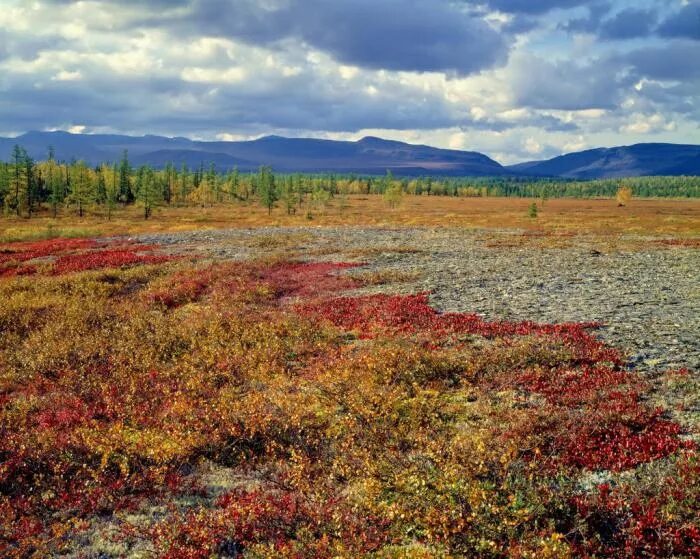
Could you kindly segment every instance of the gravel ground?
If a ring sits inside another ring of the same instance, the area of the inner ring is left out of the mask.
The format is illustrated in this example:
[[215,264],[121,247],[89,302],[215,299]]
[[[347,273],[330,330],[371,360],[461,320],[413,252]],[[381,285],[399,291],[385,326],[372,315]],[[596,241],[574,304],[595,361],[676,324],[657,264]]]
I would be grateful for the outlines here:
[[311,260],[352,260],[366,263],[360,270],[373,271],[395,271],[404,276],[418,276],[413,282],[370,287],[364,291],[430,291],[433,305],[439,310],[477,312],[489,319],[530,320],[541,322],[598,321],[606,325],[598,333],[613,345],[626,351],[631,364],[641,370],[651,372],[680,367],[700,371],[700,251],[696,248],[662,247],[636,237],[614,243],[602,238],[528,238],[519,231],[508,230],[329,228],[308,228],[238,229],[149,235],[138,237],[141,241],[161,244],[173,252],[201,254],[208,258],[245,259],[273,253]]

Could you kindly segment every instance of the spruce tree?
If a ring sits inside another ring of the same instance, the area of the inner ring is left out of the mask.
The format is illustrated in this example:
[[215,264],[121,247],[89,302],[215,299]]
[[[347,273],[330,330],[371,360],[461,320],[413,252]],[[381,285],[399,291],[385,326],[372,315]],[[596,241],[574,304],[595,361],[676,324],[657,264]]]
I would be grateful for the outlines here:
[[18,145],[15,145],[12,153],[12,173],[10,183],[11,194],[12,198],[9,205],[11,210],[15,212],[17,216],[21,216],[21,200],[24,193],[27,188],[27,180],[25,159],[27,155],[25,150]]
[[270,166],[261,166],[258,177],[257,186],[258,194],[261,202],[268,210],[268,214],[270,214],[275,203],[278,199],[278,194],[275,182],[275,178]]
[[124,150],[119,169],[119,200],[125,205],[133,202],[135,197],[131,185],[131,168],[128,159],[128,154],[127,150]]

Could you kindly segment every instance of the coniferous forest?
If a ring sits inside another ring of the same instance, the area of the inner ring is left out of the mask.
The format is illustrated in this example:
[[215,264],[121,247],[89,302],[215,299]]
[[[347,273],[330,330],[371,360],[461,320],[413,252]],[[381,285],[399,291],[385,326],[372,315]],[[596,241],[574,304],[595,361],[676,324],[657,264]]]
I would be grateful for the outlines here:
[[88,208],[96,206],[103,208],[108,216],[119,206],[138,204],[143,208],[145,218],[149,218],[154,207],[162,205],[209,207],[217,204],[255,199],[269,209],[279,200],[290,213],[307,198],[321,201],[330,197],[353,194],[391,196],[392,191],[410,195],[468,197],[579,198],[611,198],[622,188],[629,189],[633,197],[650,198],[700,198],[700,176],[638,177],[619,179],[575,180],[510,176],[443,178],[429,177],[408,178],[391,175],[373,176],[318,174],[276,174],[271,167],[264,166],[256,173],[241,173],[235,168],[224,171],[204,162],[198,168],[177,167],[170,163],[159,169],[148,166],[131,166],[126,150],[120,160],[91,167],[82,161],[58,161],[49,147],[46,160],[34,161],[21,146],[15,146],[10,161],[0,162],[0,202],[5,214],[30,217],[36,212],[48,209],[55,216],[70,210],[81,216]]

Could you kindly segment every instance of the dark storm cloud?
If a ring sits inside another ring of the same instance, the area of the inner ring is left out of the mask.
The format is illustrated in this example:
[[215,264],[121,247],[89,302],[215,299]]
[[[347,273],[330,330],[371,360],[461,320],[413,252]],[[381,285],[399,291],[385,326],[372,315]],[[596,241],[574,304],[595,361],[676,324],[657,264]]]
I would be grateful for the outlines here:
[[569,32],[594,34],[605,40],[626,40],[653,35],[658,19],[658,14],[654,9],[627,8],[610,15],[611,5],[604,2],[593,2],[588,7],[588,16],[575,18],[559,25],[559,28]]
[[311,75],[282,78],[261,88],[254,84],[222,85],[213,89],[210,84],[185,82],[179,79],[149,76],[113,76],[100,74],[97,68],[82,68],[83,78],[75,81],[46,80],[37,88],[35,76],[16,76],[2,90],[3,102],[0,106],[0,119],[5,129],[21,130],[63,126],[74,123],[92,127],[102,126],[106,123],[118,123],[123,130],[146,128],[150,131],[176,130],[191,134],[203,130],[266,130],[277,128],[336,131],[355,131],[363,128],[430,129],[453,125],[458,117],[439,95],[417,96],[408,93],[397,99],[394,87],[371,94],[354,88],[342,90]]
[[696,104],[694,100],[700,90],[700,80],[668,86],[654,82],[645,83],[639,93],[640,97],[667,111],[671,111],[682,114],[686,118],[690,118],[697,121],[700,116],[700,105]]
[[658,32],[661,36],[685,38],[700,40],[700,1],[696,1],[686,5],[678,12],[670,16],[662,22],[659,27]]
[[425,2],[414,0],[332,0],[287,0],[267,9],[256,2],[241,0],[233,3],[223,0],[196,0],[190,7],[190,13],[174,23],[197,34],[205,33],[241,39],[254,44],[270,44],[288,38],[297,38],[317,49],[328,53],[341,62],[366,68],[411,71],[439,71],[467,74],[505,62],[508,54],[508,41],[483,21],[448,0]]
[[643,37],[650,35],[656,24],[658,18],[657,13],[653,10],[649,10],[633,8],[629,8],[619,12],[612,17],[603,21],[598,32],[600,37],[607,39],[622,40]]
[[342,63],[368,68],[401,71],[426,71],[447,72],[465,75],[506,63],[511,40],[507,35],[496,31],[466,6],[447,0],[331,0],[281,0],[266,2],[251,0],[183,0],[173,3],[162,0],[147,3],[125,0],[99,0],[101,4],[139,6],[145,9],[141,18],[126,18],[121,24],[126,28],[140,26],[169,30],[175,36],[216,36],[245,41],[250,44],[270,47],[288,39],[297,40],[329,54]]
[[645,78],[660,80],[672,80],[685,81],[700,78],[700,56],[698,56],[698,45],[690,41],[675,41],[664,45],[641,48],[622,55],[617,55],[612,58],[617,63],[631,67],[633,74],[640,78]]
[[559,29],[569,32],[576,33],[597,33],[603,19],[611,10],[611,5],[607,2],[596,1],[598,2],[592,2],[587,5],[588,14],[584,17],[577,17],[559,25]]
[[584,5],[589,4],[591,0],[488,0],[488,6],[499,11],[513,13],[542,14],[557,8],[572,8]]

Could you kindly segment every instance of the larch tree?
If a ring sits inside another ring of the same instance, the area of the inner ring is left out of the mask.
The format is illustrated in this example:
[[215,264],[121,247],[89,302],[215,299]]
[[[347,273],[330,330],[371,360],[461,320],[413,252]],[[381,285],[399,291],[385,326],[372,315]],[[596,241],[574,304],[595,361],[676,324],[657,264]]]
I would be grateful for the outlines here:
[[150,219],[153,209],[160,201],[162,192],[158,184],[157,178],[153,170],[147,166],[139,168],[139,187],[137,193],[137,199],[142,205],[144,209],[144,219]]
[[623,207],[627,205],[632,198],[632,191],[630,187],[623,184],[617,191],[616,196],[616,200],[619,207]]
[[104,163],[101,167],[101,173],[104,178],[105,196],[104,203],[107,210],[107,219],[111,221],[112,214],[119,200],[119,168],[117,164],[110,166]]
[[61,168],[57,163],[55,159],[55,152],[50,146],[48,159],[44,167],[45,185],[48,192],[48,198],[51,208],[53,217],[57,218],[58,206],[64,202],[65,198],[65,193],[64,182]]
[[96,200],[96,191],[95,184],[92,177],[92,171],[87,166],[84,161],[81,160],[71,167],[71,188],[68,201],[77,207],[79,216],[83,218],[85,210]]
[[293,177],[289,175],[283,182],[281,196],[282,200],[287,211],[287,214],[290,215],[296,212],[296,203],[297,201]]
[[268,213],[270,215],[275,203],[279,199],[275,181],[275,177],[272,171],[272,168],[268,166],[262,166],[260,169],[257,182],[257,187],[258,195],[262,204],[268,209]]
[[239,191],[240,175],[237,165],[233,170],[229,178],[228,186],[229,188],[228,192],[230,201],[232,201],[239,197]]
[[189,172],[186,164],[184,162],[181,167],[178,190],[178,194],[177,198],[179,203],[185,203],[188,197],[189,193]]

